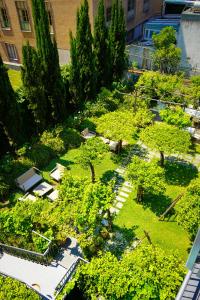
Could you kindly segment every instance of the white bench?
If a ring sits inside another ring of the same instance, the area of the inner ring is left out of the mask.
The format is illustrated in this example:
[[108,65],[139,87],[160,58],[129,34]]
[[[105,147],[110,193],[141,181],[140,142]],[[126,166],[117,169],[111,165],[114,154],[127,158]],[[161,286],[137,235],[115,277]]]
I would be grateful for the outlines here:
[[27,192],[29,190],[38,183],[42,180],[42,176],[39,174],[37,173],[40,171],[35,168],[32,168],[17,178],[16,181],[17,186],[25,192]]

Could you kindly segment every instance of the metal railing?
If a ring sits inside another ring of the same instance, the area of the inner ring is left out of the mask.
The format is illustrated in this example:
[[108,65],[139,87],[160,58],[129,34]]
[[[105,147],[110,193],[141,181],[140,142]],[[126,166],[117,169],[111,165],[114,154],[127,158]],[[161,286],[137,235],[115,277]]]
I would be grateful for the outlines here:
[[52,246],[52,241],[49,239],[38,233],[34,231],[31,231],[34,233],[39,236],[48,241],[47,249],[46,249],[44,253],[41,253],[25,249],[13,246],[8,245],[0,242],[0,250],[6,253],[11,254],[14,256],[21,257],[19,258],[25,259],[47,265],[49,262],[50,254]]

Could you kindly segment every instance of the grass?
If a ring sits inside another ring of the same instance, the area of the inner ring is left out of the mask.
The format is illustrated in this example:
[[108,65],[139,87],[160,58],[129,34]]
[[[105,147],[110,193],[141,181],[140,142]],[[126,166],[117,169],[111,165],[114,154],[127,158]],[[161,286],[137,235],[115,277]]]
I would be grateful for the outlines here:
[[190,245],[189,239],[186,232],[179,226],[173,221],[158,221],[158,218],[154,212],[150,208],[144,209],[142,205],[138,204],[130,197],[125,204],[120,213],[115,220],[115,224],[120,227],[133,228],[131,227],[135,226],[134,233],[138,238],[143,238],[144,234],[143,230],[146,230],[150,235],[153,244],[158,246],[168,253],[178,250],[180,254],[182,260],[186,261],[188,254],[188,249]]
[[[56,163],[59,163],[63,165],[67,168],[67,172],[73,176],[84,177],[89,177],[90,179],[90,171],[87,167],[87,169],[84,168],[77,162],[80,151],[79,149],[72,149],[58,159],[52,160],[51,162],[43,172],[43,176],[46,180],[51,181],[50,175],[49,175],[51,170],[55,167]],[[104,174],[107,172],[114,170],[117,166],[117,165],[112,158],[113,158],[114,154],[110,153],[107,153],[103,158],[100,163],[99,163],[95,165],[96,177],[99,178]]]
[[[183,185],[166,184],[166,190],[165,194],[161,196],[145,195],[144,199],[143,204],[139,204],[135,202],[136,195],[136,191],[133,191],[129,198],[127,200],[116,219],[115,220],[115,225],[122,228],[134,228],[134,233],[137,238],[141,239],[144,235],[144,230],[149,233],[153,244],[158,246],[168,253],[178,250],[180,256],[182,260],[186,261],[188,254],[188,250],[190,246],[190,243],[188,235],[176,222],[175,210],[173,214],[169,214],[164,221],[159,221],[159,217],[166,209],[175,198],[187,188]],[[180,172],[180,176],[182,176],[182,172]],[[167,173],[168,177],[170,175]]]
[[13,89],[15,90],[21,86],[22,85],[21,76],[21,72],[19,71],[14,70],[10,69],[9,68],[8,73]]

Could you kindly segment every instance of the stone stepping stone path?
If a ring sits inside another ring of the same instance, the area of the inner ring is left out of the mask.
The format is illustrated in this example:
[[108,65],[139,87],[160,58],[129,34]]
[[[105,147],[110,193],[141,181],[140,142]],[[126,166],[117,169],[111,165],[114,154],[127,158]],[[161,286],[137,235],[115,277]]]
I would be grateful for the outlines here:
[[126,167],[127,165],[130,161],[133,155],[136,153],[137,149],[134,149],[134,146],[129,152],[128,154],[123,154],[122,157],[123,157],[123,161],[121,165],[121,167],[119,167],[115,170],[116,178],[116,183],[114,189],[114,191],[116,195],[116,200],[114,203],[113,207],[110,208],[111,215],[112,214],[118,214],[123,205],[126,201],[132,191],[133,187],[131,183],[127,181],[126,182],[124,178],[126,171]]
[[119,209],[114,207],[112,207],[111,206],[110,211],[111,214],[116,213],[116,214],[119,213]]
[[129,188],[123,185],[121,189],[121,191],[126,192],[124,193],[129,193],[133,190],[129,187]]
[[123,203],[119,202],[117,202],[116,207],[120,209],[123,207]]
[[119,202],[125,202],[126,200],[126,199],[119,196],[116,196],[116,200]]
[[128,198],[130,196],[128,194],[122,191],[120,191],[119,194],[119,196],[121,196],[125,198]]

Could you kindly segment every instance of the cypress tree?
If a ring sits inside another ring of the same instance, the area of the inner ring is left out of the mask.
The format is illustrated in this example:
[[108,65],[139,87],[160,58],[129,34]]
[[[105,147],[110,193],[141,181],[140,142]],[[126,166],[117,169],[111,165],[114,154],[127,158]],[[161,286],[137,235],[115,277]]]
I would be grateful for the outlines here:
[[32,111],[38,132],[42,131],[46,128],[47,124],[48,117],[47,110],[48,112],[47,106],[47,102],[45,94],[44,87],[42,83],[42,67],[40,58],[36,50],[27,43],[27,45],[23,46],[22,50],[23,58],[23,65],[21,70],[22,78],[23,85],[26,98],[28,101],[28,108]]
[[45,91],[47,98],[50,103],[52,120],[57,121],[63,118],[66,114],[66,105],[65,92],[64,85],[62,81],[58,55],[57,45],[55,39],[52,41],[49,27],[48,16],[45,7],[45,2],[40,0],[32,0],[32,7],[34,23],[35,30],[36,36],[36,42],[38,53],[40,57],[43,68],[43,82]]
[[[91,101],[95,95],[95,86],[96,84],[94,66],[94,57],[92,47],[93,40],[91,32],[91,28],[89,18],[89,12],[88,1],[84,0],[84,2],[81,6],[80,10],[77,13],[77,25],[76,38],[74,39],[71,38],[71,57],[73,58],[71,68],[72,73],[71,78],[74,78],[76,85],[72,88],[75,92],[76,101],[78,102],[80,106],[83,106],[84,102],[89,100]],[[76,74],[77,78],[74,77]]]
[[6,153],[6,152],[10,150],[10,147],[8,138],[6,134],[5,133],[3,126],[4,125],[0,123],[0,157]]
[[125,51],[126,39],[125,41],[126,33],[124,11],[121,0],[114,0],[112,5],[111,22],[109,33],[110,54],[111,58],[112,76],[113,80],[120,80],[126,67],[126,56]]
[[97,80],[97,89],[99,89],[103,86],[109,86],[110,80],[110,69],[109,62],[110,64],[109,54],[108,39],[108,35],[105,17],[105,13],[104,2],[103,0],[100,0],[99,3],[97,15],[95,19],[94,32],[94,47],[95,65],[95,69]]
[[3,62],[1,56],[0,57],[0,120],[1,124],[3,127],[5,132],[9,138],[10,140],[14,145],[19,144],[23,141],[22,125],[21,120],[20,114],[19,107],[17,102],[15,93],[11,85],[8,75],[7,70],[3,64]]

